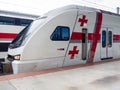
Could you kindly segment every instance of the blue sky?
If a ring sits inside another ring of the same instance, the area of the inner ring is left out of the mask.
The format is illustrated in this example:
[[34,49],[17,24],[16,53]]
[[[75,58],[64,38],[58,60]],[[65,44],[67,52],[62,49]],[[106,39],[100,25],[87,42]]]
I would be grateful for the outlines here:
[[33,14],[41,15],[49,11],[50,10],[60,7],[68,5],[75,4],[79,5],[92,7],[101,9],[106,10],[113,12],[116,12],[116,7],[119,7],[120,5],[120,1],[118,0],[0,0],[0,10],[5,10],[19,12]]

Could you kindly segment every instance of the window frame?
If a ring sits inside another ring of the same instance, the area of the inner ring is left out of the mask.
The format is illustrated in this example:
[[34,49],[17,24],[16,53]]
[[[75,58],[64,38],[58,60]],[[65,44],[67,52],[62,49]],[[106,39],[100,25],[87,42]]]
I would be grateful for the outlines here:
[[[67,26],[57,26],[52,34],[51,33],[50,39],[53,41],[69,41],[70,37],[70,28]],[[67,28],[68,30],[68,39],[62,39],[62,33],[63,32],[62,28]],[[57,32],[58,28],[60,28],[60,36],[61,38],[59,39],[53,39],[53,35]]]

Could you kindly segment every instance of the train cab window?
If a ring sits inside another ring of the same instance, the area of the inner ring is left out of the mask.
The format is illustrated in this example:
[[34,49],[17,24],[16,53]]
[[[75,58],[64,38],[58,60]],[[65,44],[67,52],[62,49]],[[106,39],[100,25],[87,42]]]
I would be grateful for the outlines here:
[[103,30],[102,33],[102,46],[103,48],[106,47],[106,31]]
[[69,27],[62,26],[58,26],[58,28],[57,26],[54,32],[53,32],[50,38],[52,39],[50,40],[57,41],[68,41],[70,36],[70,31]]
[[109,31],[108,34],[108,47],[112,47],[112,31]]

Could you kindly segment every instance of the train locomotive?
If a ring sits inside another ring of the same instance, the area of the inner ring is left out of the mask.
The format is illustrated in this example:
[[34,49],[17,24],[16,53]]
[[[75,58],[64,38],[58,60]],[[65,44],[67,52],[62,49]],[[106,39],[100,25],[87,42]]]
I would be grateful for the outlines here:
[[14,74],[24,72],[35,71],[45,69],[61,67],[80,64],[92,63],[100,61],[113,59],[120,58],[120,15],[106,11],[98,9],[87,7],[75,5],[69,5],[71,6],[67,6],[50,11],[34,21],[33,22],[33,23],[21,31],[18,35],[12,42],[9,47],[8,52],[7,60],[11,61]]

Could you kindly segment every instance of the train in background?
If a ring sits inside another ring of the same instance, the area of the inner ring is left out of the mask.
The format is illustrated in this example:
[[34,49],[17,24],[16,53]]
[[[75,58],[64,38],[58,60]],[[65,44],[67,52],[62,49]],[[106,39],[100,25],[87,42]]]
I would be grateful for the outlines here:
[[104,60],[107,60],[120,58],[120,15],[106,11],[105,11],[98,9],[87,7],[80,6],[76,5],[71,5],[69,6],[63,7],[49,12],[44,15],[33,22],[21,32],[19,34],[12,42],[9,47],[8,52],[7,60],[11,61],[12,66],[14,74],[24,72],[34,71],[39,70],[53,68],[61,67],[79,64],[92,63]]
[[34,20],[40,16],[27,14],[14,12],[8,11],[6,11],[0,10],[0,61],[4,61],[4,59],[7,54],[8,47],[11,42],[21,30],[22,30]]

